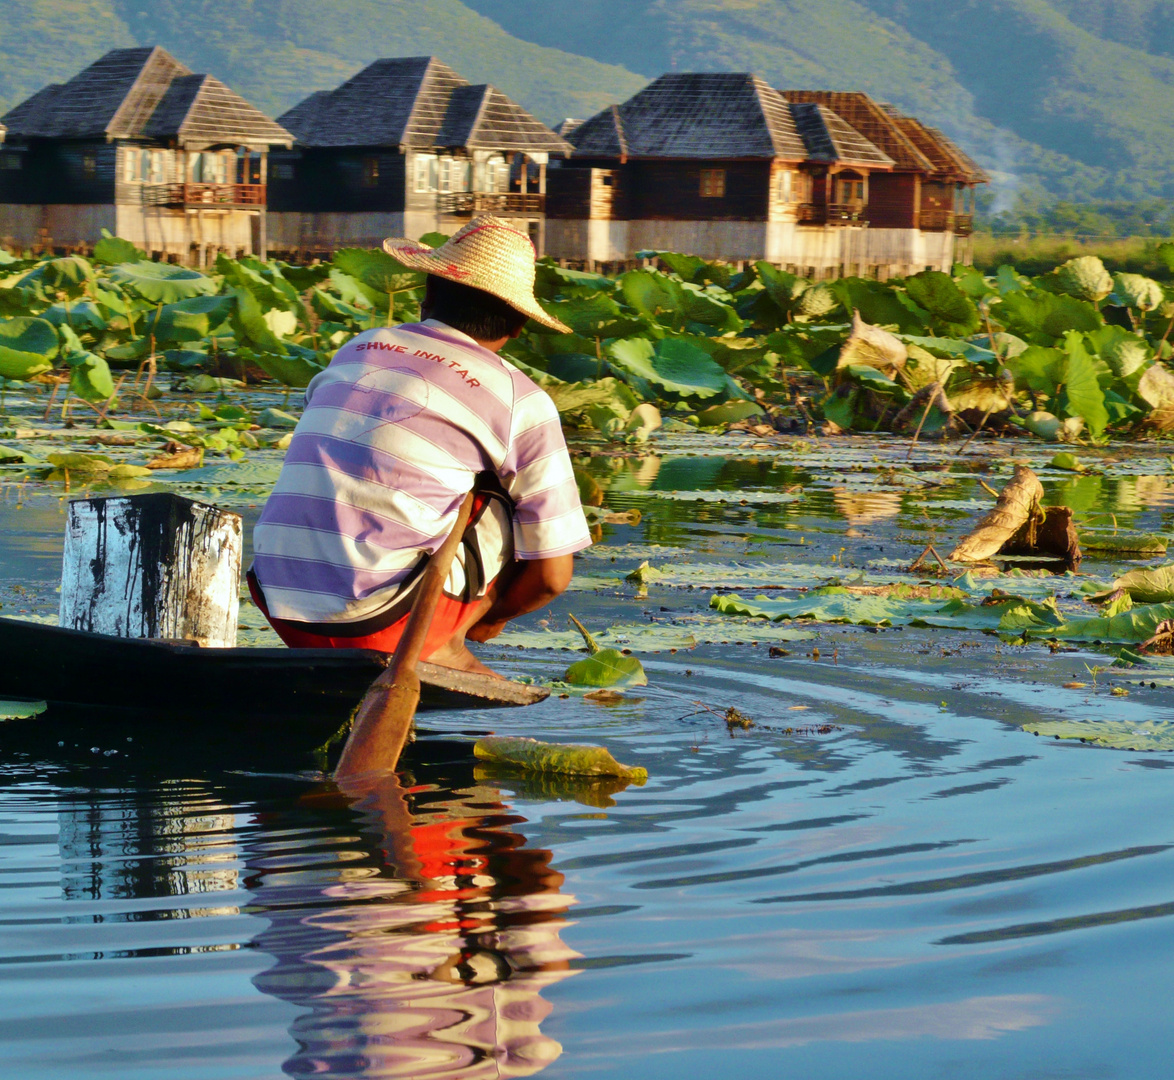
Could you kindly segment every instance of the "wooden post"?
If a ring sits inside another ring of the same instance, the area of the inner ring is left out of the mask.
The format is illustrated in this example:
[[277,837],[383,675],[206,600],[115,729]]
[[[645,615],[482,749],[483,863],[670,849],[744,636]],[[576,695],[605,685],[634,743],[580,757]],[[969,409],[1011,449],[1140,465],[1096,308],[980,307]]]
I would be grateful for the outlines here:
[[267,221],[267,154],[263,150],[260,154],[260,167],[259,180],[265,195],[259,212],[260,222],[259,232],[260,236],[258,258],[263,261],[268,260]]
[[59,623],[62,627],[120,637],[185,640],[212,647],[233,647],[236,643],[242,547],[241,517],[167,492],[141,495],[75,500],[69,505],[63,564]]

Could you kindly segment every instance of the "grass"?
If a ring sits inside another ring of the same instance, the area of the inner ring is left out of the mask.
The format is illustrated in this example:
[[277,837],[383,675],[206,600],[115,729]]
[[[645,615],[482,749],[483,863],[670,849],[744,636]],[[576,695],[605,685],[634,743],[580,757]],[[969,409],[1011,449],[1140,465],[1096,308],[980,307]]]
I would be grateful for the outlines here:
[[1042,235],[1019,237],[995,236],[989,233],[976,232],[973,239],[974,265],[984,272],[992,272],[1001,264],[1011,264],[1022,273],[1033,276],[1047,273],[1068,259],[1085,255],[1099,256],[1111,272],[1139,273],[1161,280],[1174,280],[1174,274],[1157,253],[1158,245],[1167,241],[1162,238],[1146,237],[1077,237],[1058,235]]

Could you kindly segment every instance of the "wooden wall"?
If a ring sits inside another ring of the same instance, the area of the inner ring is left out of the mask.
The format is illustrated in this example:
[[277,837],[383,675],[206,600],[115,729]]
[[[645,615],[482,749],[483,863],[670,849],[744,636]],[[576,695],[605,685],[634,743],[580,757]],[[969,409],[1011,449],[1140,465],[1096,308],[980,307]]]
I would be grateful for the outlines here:
[[871,226],[878,228],[908,229],[916,227],[919,201],[920,176],[913,173],[892,173],[874,172],[869,179],[869,194],[868,217]]
[[[624,180],[629,202],[629,213],[632,220],[733,221],[766,221],[768,217],[771,170],[771,161],[732,161],[720,160],[674,160],[629,162],[624,171]],[[725,197],[701,197],[701,171],[709,169],[725,169]]]
[[[406,174],[404,155],[383,149],[357,150],[348,148],[344,150],[316,150],[274,151],[270,156],[268,184],[268,205],[271,210],[307,213],[403,212],[405,208]],[[378,163],[378,180],[369,187],[364,182],[367,158],[374,158]],[[291,169],[291,178],[282,174]]]
[[[32,205],[68,204],[73,205],[98,205],[114,203],[116,152],[115,145],[102,142],[68,142],[52,140],[32,140],[23,152],[11,144],[0,145],[0,153],[19,159],[23,167],[0,169],[0,203]],[[88,158],[93,161],[93,175],[87,176],[85,164]]]

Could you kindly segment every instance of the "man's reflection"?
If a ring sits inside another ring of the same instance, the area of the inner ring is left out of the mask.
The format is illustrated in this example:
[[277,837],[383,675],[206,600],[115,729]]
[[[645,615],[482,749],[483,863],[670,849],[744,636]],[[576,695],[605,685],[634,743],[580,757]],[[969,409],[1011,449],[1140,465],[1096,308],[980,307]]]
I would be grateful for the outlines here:
[[[258,989],[311,1010],[291,1028],[300,1049],[283,1067],[293,1076],[337,1077],[501,1078],[534,1075],[561,1055],[561,1046],[538,1029],[552,1007],[540,996],[544,988],[566,977],[575,954],[558,938],[573,898],[559,893],[564,877],[549,867],[550,852],[525,848],[523,838],[507,827],[523,822],[502,803],[500,792],[467,776],[459,783],[402,787],[393,778],[357,795],[363,836],[353,851],[335,852],[330,872],[291,872],[256,859],[248,886],[271,925],[254,943],[279,961],[253,980]],[[313,812],[333,817],[340,812],[326,804]]]

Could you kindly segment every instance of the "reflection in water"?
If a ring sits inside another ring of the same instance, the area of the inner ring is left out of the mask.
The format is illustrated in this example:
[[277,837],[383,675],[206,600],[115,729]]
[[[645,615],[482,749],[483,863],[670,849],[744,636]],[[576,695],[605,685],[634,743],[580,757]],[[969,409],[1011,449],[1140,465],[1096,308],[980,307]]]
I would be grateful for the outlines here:
[[276,965],[253,980],[258,989],[313,1010],[296,1022],[292,1032],[301,1049],[284,1067],[289,1074],[337,1077],[510,1077],[534,1075],[560,1056],[561,1046],[538,1030],[551,1006],[540,997],[543,988],[570,975],[568,961],[577,956],[558,939],[571,898],[558,893],[564,877],[549,867],[550,852],[524,849],[522,838],[505,827],[525,820],[509,814],[496,789],[475,785],[455,792],[420,786],[404,791],[391,779],[360,801],[379,866],[337,870],[331,883],[308,888],[280,870],[259,872],[249,884],[271,925],[254,944],[279,958]]
[[252,979],[258,990],[307,1010],[290,1027],[297,1049],[282,1067],[291,1076],[339,1077],[500,1078],[534,1075],[560,1056],[563,1047],[539,1030],[551,1008],[541,991],[571,974],[569,962],[578,957],[558,937],[573,899],[559,892],[564,877],[550,867],[550,851],[527,848],[511,827],[526,820],[512,813],[496,788],[477,782],[467,764],[456,779],[401,788],[393,778],[351,806],[338,794],[305,796],[306,786],[283,784],[258,804],[256,787],[228,796],[197,780],[93,791],[70,802],[59,816],[63,899],[75,901],[163,898],[248,889],[247,908],[158,904],[146,918],[185,918],[246,912],[264,917],[269,925],[249,943],[277,961]]
[[833,496],[836,509],[850,525],[865,525],[895,517],[901,512],[902,493],[894,492],[864,492],[841,488],[834,488]]

